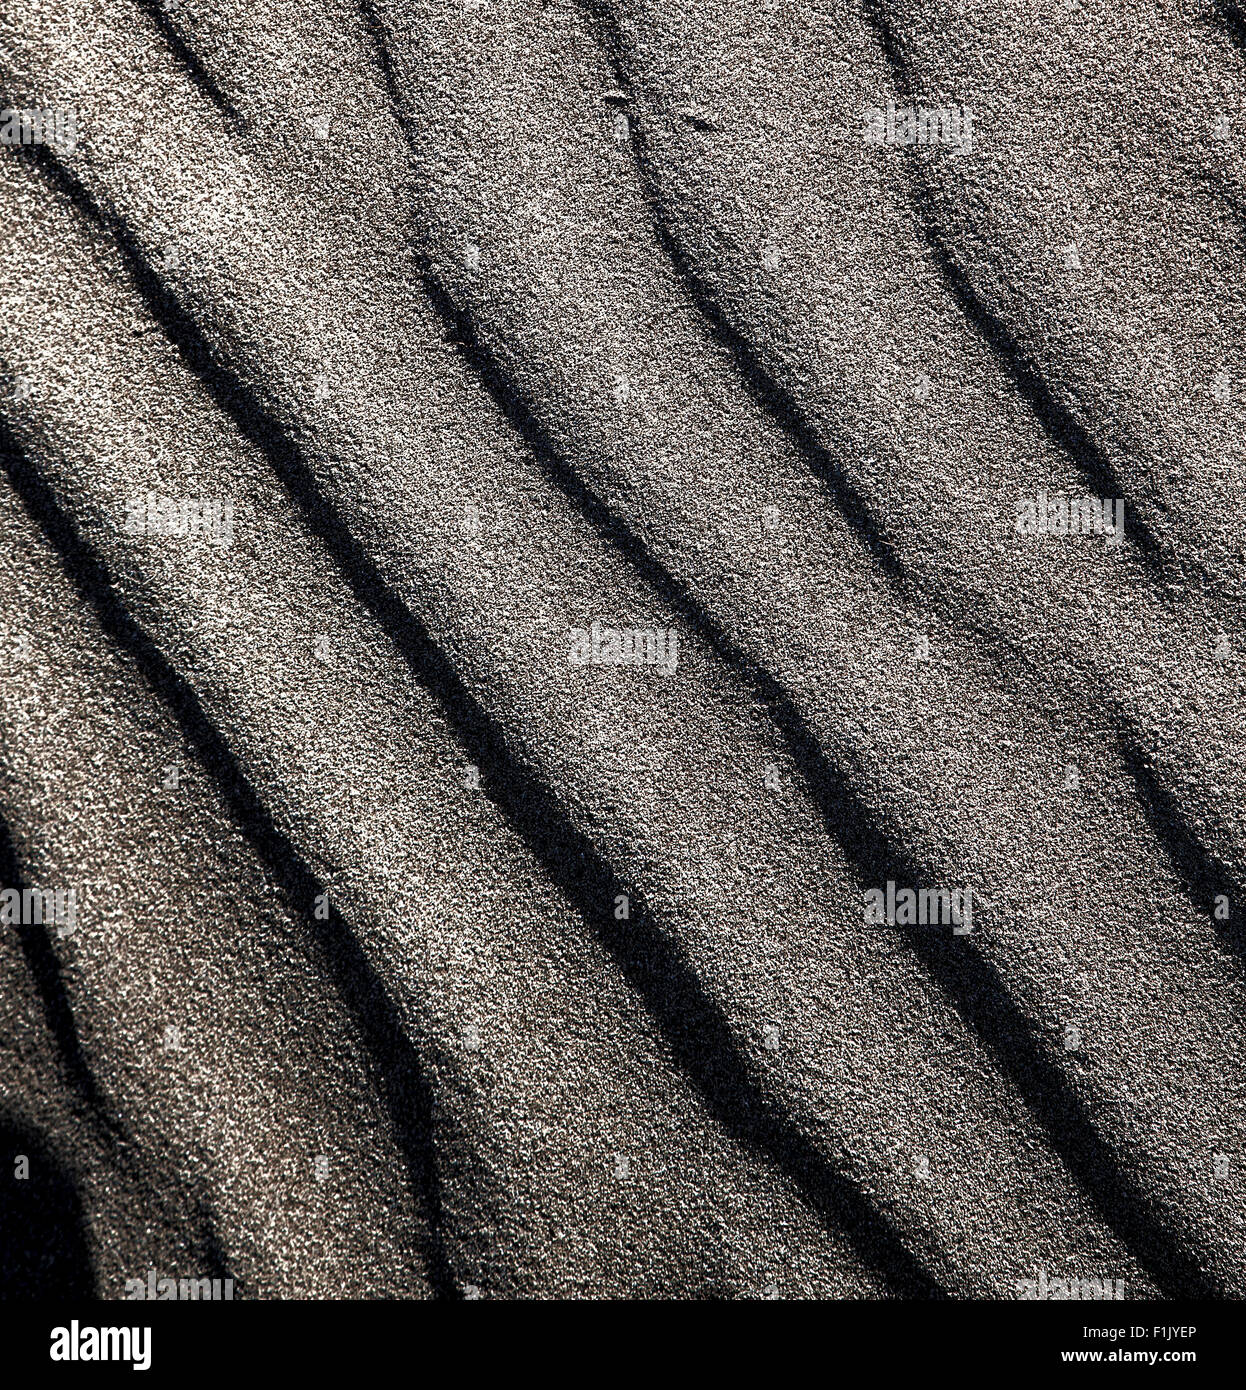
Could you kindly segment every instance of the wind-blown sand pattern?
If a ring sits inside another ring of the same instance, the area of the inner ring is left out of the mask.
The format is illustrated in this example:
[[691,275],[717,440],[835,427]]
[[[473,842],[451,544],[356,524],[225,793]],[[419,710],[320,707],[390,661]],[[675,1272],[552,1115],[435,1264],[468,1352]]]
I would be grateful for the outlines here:
[[[15,889],[0,937],[0,1292],[125,1294],[128,1279],[232,1278],[237,1298],[1019,1297],[1040,1278],[1106,1281],[1129,1297],[1246,1295],[1244,541],[1246,14],[1236,3],[795,4],[793,0],[263,1],[243,7],[127,0],[5,13],[0,50],[5,109],[75,113],[75,126],[0,147],[0,887]],[[868,920],[887,887],[970,893],[972,922]],[[1094,498],[1086,535],[1026,534],[1020,516],[1051,523],[1066,499]],[[72,921],[33,921],[31,888],[74,890]],[[945,113],[926,143],[901,143],[917,108]]]

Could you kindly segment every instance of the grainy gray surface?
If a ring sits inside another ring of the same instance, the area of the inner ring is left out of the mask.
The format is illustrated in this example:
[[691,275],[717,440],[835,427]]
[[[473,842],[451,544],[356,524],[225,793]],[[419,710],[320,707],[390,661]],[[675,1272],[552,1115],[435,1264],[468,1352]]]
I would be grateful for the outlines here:
[[[1235,3],[794,4],[794,0],[425,0],[421,3],[78,4],[8,7],[0,27],[4,106],[75,110],[78,142],[0,147],[0,886],[74,888],[74,930],[22,922],[0,928],[3,1293],[123,1290],[146,1273],[232,1276],[240,1297],[1015,1297],[1027,1278],[1123,1279],[1126,1297],[1246,1294],[1243,1045],[1246,879],[1242,474],[1246,20]],[[1018,533],[1018,500],[1039,493],[1123,500],[1125,540]],[[887,885],[971,888],[974,929],[865,922],[865,892]],[[597,624],[676,633],[678,669],[571,664],[568,632]],[[867,143],[866,126],[888,103],[972,110],[972,149]],[[233,542],[127,532],[129,498],[231,500]]]

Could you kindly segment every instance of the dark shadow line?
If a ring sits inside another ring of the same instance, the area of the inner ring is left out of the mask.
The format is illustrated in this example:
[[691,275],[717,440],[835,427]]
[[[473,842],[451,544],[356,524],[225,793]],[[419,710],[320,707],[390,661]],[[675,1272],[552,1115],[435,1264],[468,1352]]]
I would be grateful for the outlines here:
[[1246,55],[1246,15],[1235,0],[1215,0],[1215,9],[1218,18],[1234,44],[1242,53]]
[[[106,1099],[99,1087],[81,1040],[57,955],[52,946],[46,925],[24,924],[15,929],[18,943],[38,996],[47,1026],[55,1043],[64,1075],[71,1089],[114,1138],[120,1135]],[[7,820],[0,813],[0,886],[22,890],[28,886],[21,870]],[[4,425],[0,421],[0,450],[4,440]]]
[[[818,1171],[825,1187],[830,1165],[785,1115],[758,1137],[751,1113],[773,1109],[737,1051],[721,1010],[707,997],[681,951],[652,924],[640,894],[630,893],[641,909],[626,933],[607,919],[610,904],[625,886],[506,745],[504,735],[468,692],[442,653],[389,587],[321,494],[296,445],[232,376],[225,393],[201,335],[133,248],[132,253],[156,294],[148,303],[178,346],[188,342],[206,385],[232,415],[241,396],[254,414],[237,422],[260,446],[359,596],[436,696],[479,764],[504,773],[489,792],[609,948],[660,1024],[676,1057],[714,1108],[725,1128],[772,1157],[809,1193],[806,1175],[790,1171],[792,1157]],[[1186,1291],[1209,1288],[1197,1266],[1147,1214],[1148,1201],[1094,1129],[1065,1079],[1039,1049],[1029,1023],[1011,999],[996,971],[975,952],[948,951],[918,936],[911,938],[916,952],[1014,1080],[1056,1148],[1106,1220],[1164,1288]],[[812,734],[807,754],[821,760],[833,782],[817,799],[842,845],[853,850],[864,883],[875,881],[881,866],[899,881],[923,881],[872,825],[841,774],[827,764]],[[860,1229],[879,1217],[851,1184],[858,1209],[847,1227],[850,1237],[876,1246],[876,1231]],[[882,1268],[902,1258],[914,1273],[929,1287],[930,1276],[918,1267],[888,1226],[888,1239],[899,1246]],[[741,1073],[734,1088],[721,1086],[723,1060]],[[697,1054],[708,1041],[715,1065],[706,1068]],[[847,832],[838,824],[847,805],[853,825]],[[118,239],[124,250],[130,233],[121,226]],[[846,1179],[833,1173],[842,1200]],[[828,1214],[815,1189],[813,1205]],[[694,1037],[683,1031],[693,1021]]]
[[[422,623],[409,610],[327,500],[297,444],[237,376],[216,362],[199,328],[146,263],[131,232],[120,219],[104,212],[73,175],[39,147],[43,172],[94,225],[113,233],[134,286],[193,372],[243,435],[261,450],[314,534],[320,539],[359,602],[370,613],[421,684],[435,697],[461,744],[482,772],[482,787],[611,955],[662,1031],[673,1056],[724,1129],[748,1149],[771,1160],[826,1222],[841,1226],[863,1259],[881,1271],[894,1292],[911,1296],[944,1296],[943,1286],[904,1245],[888,1218],[875,1208],[853,1180],[839,1170],[768,1096],[731,1034],[725,1014],[704,989],[680,947],[658,927],[639,892],[618,877],[586,835],[575,826],[540,779],[510,747],[501,728],[476,700]],[[152,676],[177,685],[180,700],[195,699],[180,677],[165,668]],[[622,895],[631,901],[632,918],[622,926],[613,919],[614,902]],[[133,645],[136,637],[126,629],[117,635]]]
[[[911,588],[901,560],[868,503],[839,462],[825,446],[794,395],[767,369],[742,332],[731,322],[694,269],[693,264],[671,232],[655,193],[646,196],[657,241],[672,265],[687,294],[709,328],[711,338],[730,355],[750,396],[784,433],[810,472],[821,482],[855,536],[893,585]],[[637,163],[643,168],[647,159],[643,130],[637,120],[632,127]]]
[[7,1166],[19,1153],[28,1159],[31,1169],[26,1179],[15,1179],[11,1171],[2,1175],[7,1194],[0,1202],[0,1303],[26,1299],[64,1300],[98,1298],[97,1282],[79,1181],[54,1148],[44,1132],[26,1119],[0,1106],[0,1161]]
[[922,176],[917,176],[910,182],[919,224],[939,273],[968,321],[985,341],[1050,440],[1067,455],[1098,497],[1119,498],[1128,505],[1131,522],[1125,532],[1153,574],[1171,568],[1171,559],[1166,556],[1112,463],[1087,429],[1053,393],[1039,368],[998,314],[979,295],[937,228],[933,200]]
[[[679,944],[660,928],[639,891],[619,878],[590,841],[563,813],[546,789],[505,746],[504,736],[449,670],[437,684],[447,689],[451,703],[470,710],[460,736],[481,763],[480,750],[516,784],[508,791],[494,789],[495,800],[611,955],[658,1025],[675,1058],[724,1130],[751,1150],[771,1159],[823,1220],[838,1225],[861,1257],[883,1275],[894,1293],[944,1298],[948,1292],[906,1247],[889,1219],[807,1138],[793,1119],[769,1097],[733,1038],[725,1014],[706,992]],[[720,655],[729,647],[732,661],[748,661],[627,527],[620,525],[562,457],[477,338],[470,321],[436,282],[426,256],[416,253],[430,303],[507,420],[530,448],[539,466],[605,539],[615,546]],[[374,45],[396,120],[411,141],[384,32],[369,0],[360,0],[364,23]],[[617,927],[609,911],[618,895],[627,895],[634,915],[626,928]]]
[[[912,590],[901,561],[868,501],[860,492],[841,463],[821,441],[818,432],[794,394],[767,367],[746,336],[722,308],[671,230],[671,223],[653,167],[644,127],[633,109],[628,125],[641,191],[658,243],[690,300],[700,314],[712,339],[729,356],[751,399],[778,426],[812,474],[821,482],[854,535],[892,584]],[[594,0],[577,0],[594,25],[617,86],[630,95],[631,85],[619,25],[608,8]]]
[[[1071,454],[1086,478],[1104,496],[1124,496],[1120,480],[1104,453],[1068,409],[1055,399],[1039,371],[1001,320],[980,298],[937,230],[933,204],[924,180],[918,177],[914,192],[921,205],[918,220],[938,268],[964,313],[1002,361],[1049,437]],[[688,259],[670,233],[641,124],[635,119],[632,126],[642,184],[661,246],[675,266],[695,304],[736,354],[743,374],[764,398],[778,388],[760,367],[749,343],[728,321],[705,290]],[[1199,884],[1227,881],[1223,866],[1204,851],[1171,797],[1157,815],[1159,800],[1167,795],[1158,783],[1137,774],[1137,764],[1125,759],[1147,809],[1149,822],[1179,868],[1197,906],[1204,907],[1211,901]],[[619,88],[631,92],[621,38],[612,14],[600,0],[580,0],[605,31],[607,55]],[[904,58],[885,20],[875,30],[901,87],[912,86]],[[1246,45],[1246,19],[1233,0],[1217,0],[1238,39]],[[888,544],[883,570],[911,591],[912,583],[899,558]],[[1135,537],[1143,554],[1159,562],[1160,548],[1153,534],[1143,526]],[[1242,962],[1242,943],[1220,922],[1215,923],[1222,939]],[[785,408],[785,418],[803,420],[799,404],[792,398]],[[1240,223],[1241,212],[1231,195],[1218,188],[1218,196],[1224,197]],[[859,501],[870,526],[874,525],[865,500]],[[1195,863],[1203,865],[1197,872],[1187,872]]]
[[[1085,427],[1055,398],[1039,370],[1001,320],[979,297],[937,230],[933,204],[924,180],[917,178],[914,193],[921,204],[918,221],[936,263],[963,312],[1001,360],[1050,438],[1070,453],[1088,481],[1104,495],[1125,496],[1120,479]],[[703,287],[689,261],[668,229],[642,126],[635,120],[632,127],[642,182],[659,242],[679,273],[698,308],[720,332],[737,340],[742,373],[766,394],[771,378],[755,376],[749,364],[757,360],[746,338],[729,323]],[[1198,861],[1208,866],[1213,863],[1171,799],[1159,816],[1152,813],[1164,790],[1156,783],[1144,799],[1150,823],[1179,868]],[[617,85],[630,92],[621,37],[612,14],[599,0],[581,0],[582,7],[598,21],[605,33],[605,46]],[[884,18],[875,30],[900,85],[911,85],[905,60]],[[1246,19],[1233,0],[1217,0],[1237,38],[1246,48]],[[1167,563],[1153,534],[1143,526],[1134,537],[1144,557],[1158,564]],[[897,554],[888,546],[884,572],[911,593],[913,584]],[[1206,896],[1197,885],[1217,873],[1209,867],[1192,875],[1181,869],[1196,905],[1205,906]],[[1246,221],[1232,193],[1208,182],[1208,189],[1224,199],[1239,223]],[[1220,936],[1241,961],[1242,945],[1218,922]],[[800,405],[792,398],[787,414],[802,419]],[[860,503],[872,526],[867,502]],[[1145,781],[1133,777],[1143,793]]]
[[[183,1209],[191,1212],[191,1240],[198,1259],[213,1277],[232,1277],[209,1205],[202,1197],[186,1192],[183,1180],[159,1162],[153,1174],[147,1155],[137,1149],[131,1136],[99,1086],[82,1042],[60,965],[45,924],[23,924],[15,929],[19,945],[32,979],[69,1088],[85,1108],[86,1119],[96,1138],[102,1141],[107,1156],[143,1194],[152,1197],[168,1220],[168,1192],[178,1191]],[[22,889],[27,887],[7,820],[0,813],[0,886]],[[0,419],[0,460],[6,448],[6,426]]]
[[[877,828],[846,775],[831,763],[784,688],[700,607],[684,586],[653,557],[643,542],[583,484],[515,393],[505,386],[498,364],[475,335],[470,322],[429,276],[429,295],[469,362],[546,473],[605,540],[627,559],[657,593],[764,703],[828,832],[846,853],[861,884],[923,884],[933,882],[932,876],[896,848],[900,836]],[[1163,1287],[1207,1293],[1197,1267],[1179,1251],[1172,1237],[1140,1214],[1146,1206],[1144,1195],[1094,1128],[1093,1121],[1061,1072],[1044,1054],[1041,1042],[996,969],[969,944],[948,948],[918,931],[907,936],[917,958],[961,1018],[989,1050],[997,1066],[1012,1079],[1026,1105],[1073,1176],[1104,1220]]]
[[[1246,58],[1246,14],[1236,0],[1215,0],[1215,14],[1225,32],[1242,57]],[[1212,177],[1205,179],[1205,185],[1218,195],[1232,216],[1239,239],[1246,239],[1246,214],[1241,201],[1239,189],[1231,184],[1222,172],[1217,171]]]
[[1118,732],[1119,756],[1134,785],[1147,823],[1181,880],[1191,903],[1207,915],[1223,947],[1234,957],[1239,969],[1246,970],[1246,944],[1233,916],[1222,920],[1215,917],[1216,897],[1221,894],[1230,897],[1230,911],[1240,914],[1246,906],[1246,898],[1234,872],[1202,843],[1170,790],[1163,785],[1155,768],[1134,739]]
[[153,23],[173,55],[197,90],[233,123],[239,126],[245,124],[242,114],[221,88],[194,51],[184,39],[157,0],[135,0],[135,2]]
[[[894,831],[878,829],[847,775],[831,762],[784,687],[702,608],[686,587],[655,558],[642,540],[585,485],[508,382],[498,362],[476,334],[470,319],[426,272],[425,283],[431,301],[474,371],[534,456],[546,477],[563,492],[597,532],[636,568],[645,581],[764,704],[825,827],[849,859],[860,884],[929,884],[935,879],[896,848],[900,837]],[[1186,1257],[1170,1234],[1144,1216],[1145,1197],[1097,1130],[1064,1076],[1043,1052],[1042,1044],[996,969],[968,942],[946,947],[919,930],[908,934],[909,943],[928,975],[1018,1088],[1021,1098],[1099,1214],[1156,1279],[1161,1288],[1207,1293],[1197,1265]]]
[[213,777],[231,814],[287,894],[292,907],[307,924],[322,963],[354,1021],[369,1060],[371,1074],[390,1119],[426,1228],[421,1250],[431,1286],[439,1298],[459,1297],[442,1237],[444,1221],[440,1181],[433,1145],[435,1098],[417,1053],[404,1030],[399,1011],[341,912],[330,903],[327,920],[317,919],[311,909],[324,888],[285,837],[191,688],[121,601],[107,566],[61,506],[4,421],[0,420],[0,463],[26,509],[58,556],[82,600],[94,611],[106,635],[135,662],[147,684],[171,712],[205,770]]
[[[914,197],[920,204],[918,219],[942,273],[967,315],[1005,363],[1046,430],[1058,444],[1071,437],[1075,450],[1093,456],[1098,462],[1086,477],[1099,489],[1119,489],[1119,480],[1089,435],[1050,394],[1036,366],[1032,364],[999,318],[981,301],[937,233],[932,201],[924,179],[918,175],[912,182]],[[1237,888],[1232,871],[1201,844],[1173,795],[1165,789],[1127,729],[1128,719],[1112,704],[1122,765],[1133,780],[1145,818],[1182,880],[1192,904],[1210,914],[1214,900],[1213,884]],[[912,92],[912,77],[886,13],[875,0],[865,0],[866,16],[895,75],[899,91]],[[1239,966],[1246,967],[1246,951],[1237,930],[1211,917],[1221,944],[1233,955]],[[1155,538],[1144,528],[1134,536],[1157,565],[1169,566]],[[1241,10],[1229,0],[1220,0],[1220,8],[1243,22]],[[1052,411],[1058,413],[1054,425],[1048,423]]]
[[[1147,826],[1177,873],[1189,903],[1209,917],[1221,948],[1226,951],[1246,976],[1246,942],[1240,928],[1214,915],[1216,895],[1229,892],[1234,903],[1246,905],[1246,891],[1238,874],[1204,845],[1175,794],[1164,785],[1152,759],[1144,753],[1135,721],[1101,685],[1098,671],[1078,659],[1069,658],[1066,664],[1076,676],[1059,679],[1056,687],[1075,703],[1082,718],[1092,722],[1094,701],[1104,706],[1121,765],[1130,778]],[[1006,674],[1010,663],[1028,661],[1016,643],[1005,642],[1001,633],[940,596],[939,609],[977,638],[999,672]]]
[[[1053,1100],[1053,1119],[1075,1108],[1076,1127],[1092,1142],[1088,1153],[1074,1152],[1075,1170],[1102,1212],[1106,1200],[1114,1214],[1113,1225],[1135,1254],[1147,1253],[1144,1263],[1164,1291],[1183,1296],[1216,1296],[1213,1281],[1169,1233],[1153,1225],[1145,1212],[1150,1203],[1128,1174],[1120,1173],[1118,1190],[1105,1192],[1101,1168],[1105,1158],[1115,1165],[1115,1159],[1058,1071],[1044,1057],[1042,1071],[1034,1078],[1041,1091]],[[1125,496],[1111,465],[1083,427],[1051,393],[1035,364],[1031,363],[1000,319],[981,301],[937,232],[929,190],[919,174],[911,183],[921,225],[945,279],[964,312],[1005,365],[1051,439],[1069,451],[1074,462],[1103,495]],[[901,94],[913,87],[907,63],[888,18],[877,0],[863,0],[864,15],[890,66]],[[1144,560],[1154,569],[1165,563],[1156,538],[1144,527],[1135,527],[1133,538]],[[1009,1028],[1028,1025],[1019,1009]]]
[[[1050,440],[1061,449],[1100,497],[1122,498],[1128,505],[1133,521],[1126,533],[1154,579],[1171,567],[1172,557],[1166,554],[1107,456],[1088,430],[1050,388],[1037,362],[1025,350],[999,314],[979,294],[940,232],[933,194],[916,160],[909,162],[911,176],[908,180],[916,221],[944,283],[964,315],[1009,376]],[[906,98],[913,89],[912,73],[886,13],[877,0],[863,0],[863,14],[893,72],[898,94]]]
[[238,1288],[240,1282],[232,1273],[227,1254],[218,1234],[213,1214],[207,1199],[199,1198],[195,1201],[196,1218],[203,1234],[200,1239],[196,1258],[202,1262],[198,1271],[199,1277],[205,1276],[214,1279],[234,1279],[236,1290],[245,1293],[245,1288]]
[[[1070,699],[1083,721],[1093,721],[1095,703],[1103,707],[1121,766],[1131,781],[1148,828],[1179,877],[1184,892],[1191,905],[1209,917],[1220,947],[1230,955],[1238,969],[1246,976],[1246,941],[1234,918],[1222,919],[1215,916],[1215,896],[1225,892],[1234,904],[1246,904],[1246,894],[1240,876],[1204,844],[1176,796],[1162,781],[1152,758],[1144,752],[1136,723],[1109,692],[1103,689],[1097,669],[1072,656],[1065,662],[1071,674],[1055,681],[1057,689]],[[939,610],[977,638],[997,672],[1007,675],[1010,664],[1029,662],[1018,643],[1006,641],[998,629],[965,612],[963,606],[940,593],[936,600]]]
[[[635,566],[652,588],[685,619],[698,635],[764,701],[827,830],[849,858],[862,885],[887,881],[917,885],[933,881],[895,847],[898,835],[878,829],[845,773],[833,765],[781,684],[727,634],[625,524],[584,483],[511,384],[495,355],[476,333],[469,315],[455,304],[424,265],[424,281],[431,302],[471,366],[544,471],[603,538]],[[1149,1201],[1101,1136],[1064,1075],[1046,1055],[1031,1023],[1012,997],[998,971],[968,942],[944,945],[920,931],[906,934],[916,956],[955,1010],[1014,1083],[1022,1099],[1076,1181],[1105,1222],[1165,1290],[1206,1293],[1211,1290],[1199,1266],[1160,1221],[1145,1215]]]

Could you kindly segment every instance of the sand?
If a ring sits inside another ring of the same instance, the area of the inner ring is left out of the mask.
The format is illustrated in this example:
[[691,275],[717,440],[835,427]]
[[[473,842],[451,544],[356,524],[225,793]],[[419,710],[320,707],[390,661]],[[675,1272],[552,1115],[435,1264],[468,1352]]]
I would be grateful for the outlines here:
[[[127,1280],[231,1277],[239,1298],[1018,1298],[1036,1280],[1123,1281],[1125,1297],[1246,1294],[1243,1045],[1243,406],[1246,23],[1236,5],[756,3],[256,3],[243,12],[94,1],[0,25],[5,107],[75,112],[75,140],[0,147],[0,886],[19,890],[0,939],[3,1293],[125,1293]],[[969,920],[870,920],[889,898],[971,903]],[[29,921],[32,887],[74,892],[72,922]]]

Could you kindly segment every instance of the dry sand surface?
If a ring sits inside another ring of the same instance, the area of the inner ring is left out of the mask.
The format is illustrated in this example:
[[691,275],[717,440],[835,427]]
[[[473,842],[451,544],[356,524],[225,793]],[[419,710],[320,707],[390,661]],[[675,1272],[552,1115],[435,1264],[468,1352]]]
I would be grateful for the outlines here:
[[[0,147],[0,887],[13,889],[0,935],[0,1293],[123,1292],[135,1277],[222,1277],[244,1298],[1010,1297],[1038,1278],[1121,1281],[1125,1297],[1246,1295],[1244,535],[1246,13],[1232,1],[363,0],[260,0],[246,4],[75,1],[8,7],[0,18],[2,105],[75,116]],[[32,889],[62,890],[63,921],[39,923]]]

